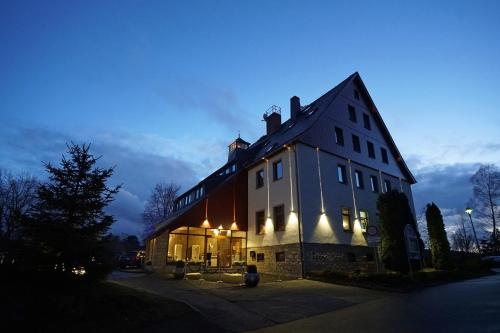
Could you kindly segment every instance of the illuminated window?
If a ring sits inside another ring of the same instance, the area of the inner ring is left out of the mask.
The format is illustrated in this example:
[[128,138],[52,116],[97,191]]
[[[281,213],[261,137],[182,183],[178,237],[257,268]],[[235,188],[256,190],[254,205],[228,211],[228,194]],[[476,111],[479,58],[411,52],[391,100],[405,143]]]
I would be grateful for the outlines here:
[[356,170],[354,174],[355,174],[355,183],[357,188],[362,189],[364,188],[364,186],[362,172],[358,170]]
[[391,191],[391,184],[389,180],[384,180],[384,190],[386,193],[390,191]]
[[264,186],[264,170],[262,169],[256,172],[256,188],[260,188]]
[[370,175],[370,183],[372,192],[378,193],[379,192],[378,185],[378,181],[377,177],[372,175],[371,177]]
[[360,140],[358,136],[354,135],[352,135],[353,150],[357,152],[361,152],[360,144]]
[[342,146],[344,145],[344,141],[343,130],[341,128],[337,127],[335,127],[335,140],[337,144]]
[[350,209],[348,208],[342,208],[342,225],[344,230],[347,231],[351,231],[352,229],[351,224],[351,220]]
[[366,232],[366,229],[369,221],[368,216],[368,212],[366,211],[360,211],[360,220],[361,230],[364,232]]
[[346,169],[344,165],[340,165],[340,163],[337,167],[337,174],[338,182],[340,183],[347,184],[346,171]]
[[351,105],[348,105],[348,108],[349,120],[353,122],[357,122],[356,116],[356,112],[355,108]]
[[372,142],[368,141],[367,142],[368,155],[369,157],[374,159],[375,158],[375,154],[374,145]]
[[381,148],[381,154],[383,163],[389,164],[388,163],[388,157],[387,150],[385,148]]
[[283,170],[282,161],[280,160],[273,163],[273,180],[278,180],[283,178]]
[[278,205],[280,206],[275,206],[273,209],[273,214],[274,230],[277,231],[284,231],[285,229],[285,222],[284,205]]
[[363,118],[364,128],[370,130],[371,130],[371,126],[370,119],[369,115],[365,113],[363,113]]
[[265,234],[265,213],[263,209],[262,211],[256,212],[256,234]]

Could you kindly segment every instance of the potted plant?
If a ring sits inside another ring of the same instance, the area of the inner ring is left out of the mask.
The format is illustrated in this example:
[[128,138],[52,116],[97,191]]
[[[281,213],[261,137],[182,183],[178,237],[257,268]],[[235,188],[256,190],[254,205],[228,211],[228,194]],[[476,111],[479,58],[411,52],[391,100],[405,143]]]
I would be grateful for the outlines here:
[[247,271],[245,274],[245,285],[248,287],[255,287],[259,284],[260,278],[256,265],[248,265],[247,267]]
[[175,263],[174,278],[177,279],[183,279],[185,275],[185,262],[181,260],[179,260]]

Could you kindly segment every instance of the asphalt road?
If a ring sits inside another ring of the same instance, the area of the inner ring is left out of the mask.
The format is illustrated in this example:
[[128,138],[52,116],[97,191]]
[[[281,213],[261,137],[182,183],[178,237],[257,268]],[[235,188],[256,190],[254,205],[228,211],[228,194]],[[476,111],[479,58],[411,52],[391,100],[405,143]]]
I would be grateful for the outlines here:
[[465,332],[500,332],[500,274],[429,288],[421,291],[407,294],[398,294],[361,303],[322,314],[261,329],[257,332],[368,332]]

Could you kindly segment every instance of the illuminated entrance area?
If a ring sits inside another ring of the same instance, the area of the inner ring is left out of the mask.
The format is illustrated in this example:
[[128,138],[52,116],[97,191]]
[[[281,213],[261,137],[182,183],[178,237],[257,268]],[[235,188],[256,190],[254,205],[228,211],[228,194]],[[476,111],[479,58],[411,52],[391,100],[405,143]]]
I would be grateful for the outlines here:
[[202,269],[219,268],[230,268],[236,265],[240,265],[246,262],[246,231],[241,231],[218,229],[212,229],[193,227],[181,227],[169,233],[169,237],[167,259],[167,263],[172,263],[178,261],[183,261],[189,264],[193,264],[200,265]]

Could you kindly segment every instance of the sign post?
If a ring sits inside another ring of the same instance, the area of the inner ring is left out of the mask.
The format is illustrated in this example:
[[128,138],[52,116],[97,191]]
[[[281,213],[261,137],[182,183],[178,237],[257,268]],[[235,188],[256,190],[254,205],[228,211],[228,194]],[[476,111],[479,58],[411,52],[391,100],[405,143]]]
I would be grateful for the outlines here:
[[417,234],[414,227],[408,223],[404,229],[404,238],[406,247],[407,257],[408,260],[410,277],[413,279],[413,270],[411,262],[413,260],[420,260],[421,258],[420,249]]

